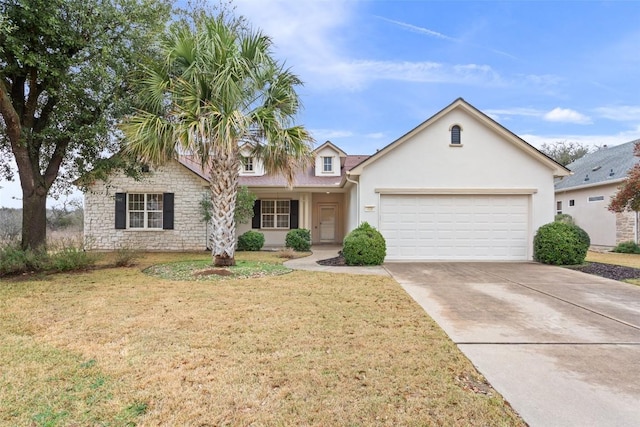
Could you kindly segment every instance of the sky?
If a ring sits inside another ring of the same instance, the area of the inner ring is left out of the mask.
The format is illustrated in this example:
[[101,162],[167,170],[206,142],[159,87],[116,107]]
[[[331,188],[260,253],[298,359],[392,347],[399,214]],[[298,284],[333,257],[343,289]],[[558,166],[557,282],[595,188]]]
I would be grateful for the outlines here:
[[[615,145],[640,138],[640,1],[503,1],[349,0],[234,0],[236,13],[245,16],[253,27],[270,36],[275,44],[274,55],[303,80],[304,86],[298,89],[304,108],[296,121],[311,131],[318,146],[329,139],[349,154],[370,154],[394,141],[460,97],[464,99],[534,146],[559,141],[577,142],[590,146]],[[19,185],[0,182],[0,205],[19,207]]]

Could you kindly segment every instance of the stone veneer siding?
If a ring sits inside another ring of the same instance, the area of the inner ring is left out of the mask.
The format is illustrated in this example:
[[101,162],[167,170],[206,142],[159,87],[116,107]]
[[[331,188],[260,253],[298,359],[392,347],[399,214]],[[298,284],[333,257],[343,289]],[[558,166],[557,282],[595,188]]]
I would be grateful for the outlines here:
[[[139,182],[119,172],[114,174],[106,181],[96,181],[85,194],[84,238],[86,249],[108,251],[123,248],[154,251],[177,251],[206,250],[207,228],[201,217],[200,202],[208,187],[208,183],[175,161],[146,174]],[[117,192],[132,193],[174,193],[174,230],[115,229],[115,196]]]
[[623,242],[629,241],[633,241],[637,243],[636,216],[636,212],[628,212],[627,211],[620,213],[616,213],[616,244]]

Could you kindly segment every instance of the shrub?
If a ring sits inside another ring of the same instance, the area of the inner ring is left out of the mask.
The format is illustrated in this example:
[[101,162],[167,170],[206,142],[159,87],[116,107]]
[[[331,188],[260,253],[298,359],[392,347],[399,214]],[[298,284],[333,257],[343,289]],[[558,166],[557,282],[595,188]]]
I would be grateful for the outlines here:
[[85,269],[95,264],[96,259],[94,255],[74,247],[67,247],[49,256],[48,267],[45,269],[59,272]]
[[131,267],[135,265],[137,261],[141,256],[141,253],[137,250],[126,247],[120,248],[116,251],[115,263],[116,267]]
[[621,242],[611,251],[619,253],[623,253],[640,254],[640,246],[634,242],[632,241],[627,241],[625,242]]
[[84,269],[95,264],[96,260],[95,256],[74,247],[67,247],[50,254],[45,251],[22,250],[18,245],[8,245],[0,249],[0,276],[32,272],[49,271],[54,271],[58,272]]
[[386,255],[386,243],[384,238],[380,232],[365,222],[349,233],[344,240],[343,248],[342,252],[347,265],[378,265],[382,264]]
[[561,222],[569,224],[575,224],[574,220],[572,216],[568,214],[556,214],[554,220],[556,222]]
[[22,250],[18,244],[10,244],[0,249],[0,275],[5,275],[18,274],[27,272],[44,270],[48,262],[48,256],[46,252],[42,251]]
[[288,259],[292,259],[296,257],[296,255],[295,251],[291,248],[284,248],[280,250],[279,250],[276,257],[281,258]]
[[288,232],[285,239],[285,245],[287,248],[291,248],[296,251],[305,252],[310,250],[311,246],[311,235],[310,230],[306,229],[293,229]]
[[539,262],[556,265],[574,265],[583,263],[589,246],[589,235],[577,225],[560,222],[554,222],[542,226],[538,230],[534,238],[534,259]]
[[238,243],[237,247],[239,251],[259,251],[264,245],[265,239],[263,234],[255,231],[250,230],[246,232],[238,237]]

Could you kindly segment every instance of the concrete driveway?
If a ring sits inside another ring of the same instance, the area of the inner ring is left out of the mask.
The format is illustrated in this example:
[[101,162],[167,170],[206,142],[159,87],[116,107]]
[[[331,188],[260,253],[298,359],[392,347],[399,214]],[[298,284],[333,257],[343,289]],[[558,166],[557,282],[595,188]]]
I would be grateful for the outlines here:
[[533,263],[387,263],[387,270],[445,331],[477,368],[531,426],[640,426],[640,287],[600,278],[575,271]]

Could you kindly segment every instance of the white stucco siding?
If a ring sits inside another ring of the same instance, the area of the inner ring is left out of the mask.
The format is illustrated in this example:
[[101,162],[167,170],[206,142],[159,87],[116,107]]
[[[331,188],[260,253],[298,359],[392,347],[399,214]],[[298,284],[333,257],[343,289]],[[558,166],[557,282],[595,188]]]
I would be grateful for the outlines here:
[[[488,126],[462,110],[455,109],[365,167],[360,177],[360,219],[379,228],[380,208],[380,194],[376,190],[411,189],[444,189],[467,190],[470,195],[477,190],[496,190],[501,194],[509,194],[510,189],[516,194],[525,190],[532,190],[529,226],[529,245],[536,228],[553,220],[553,204],[554,200],[553,175],[551,169],[503,137]],[[461,126],[461,146],[450,146],[450,127],[455,124]]]
[[[629,233],[618,233],[616,225],[616,214],[608,211],[607,207],[613,195],[617,192],[618,184],[601,185],[582,189],[563,191],[559,191],[556,195],[556,203],[554,206],[554,213],[557,213],[557,201],[562,203],[561,209],[562,213],[571,215],[574,219],[575,223],[582,228],[589,234],[592,245],[603,246],[614,246],[621,241],[626,240],[633,240],[634,236],[634,229]],[[596,198],[602,197],[604,200],[589,201],[589,197]],[[633,216],[633,213],[624,213],[623,216]],[[573,206],[569,206],[571,201],[573,201]],[[616,236],[620,234],[620,239]]]
[[[172,162],[144,176],[141,180],[137,181],[119,172],[112,174],[107,181],[96,181],[85,195],[85,213],[84,224],[85,246],[88,250],[115,250],[123,248],[157,251],[171,251],[202,250],[206,249],[206,227],[201,217],[200,202],[208,187],[206,182],[176,162]],[[115,229],[115,193],[174,193],[174,230]]]
[[[331,147],[327,146],[316,152],[315,163],[315,176],[341,176],[341,169],[339,153]],[[332,160],[333,170],[329,172],[325,172],[323,168],[323,162],[325,157],[330,157]]]

